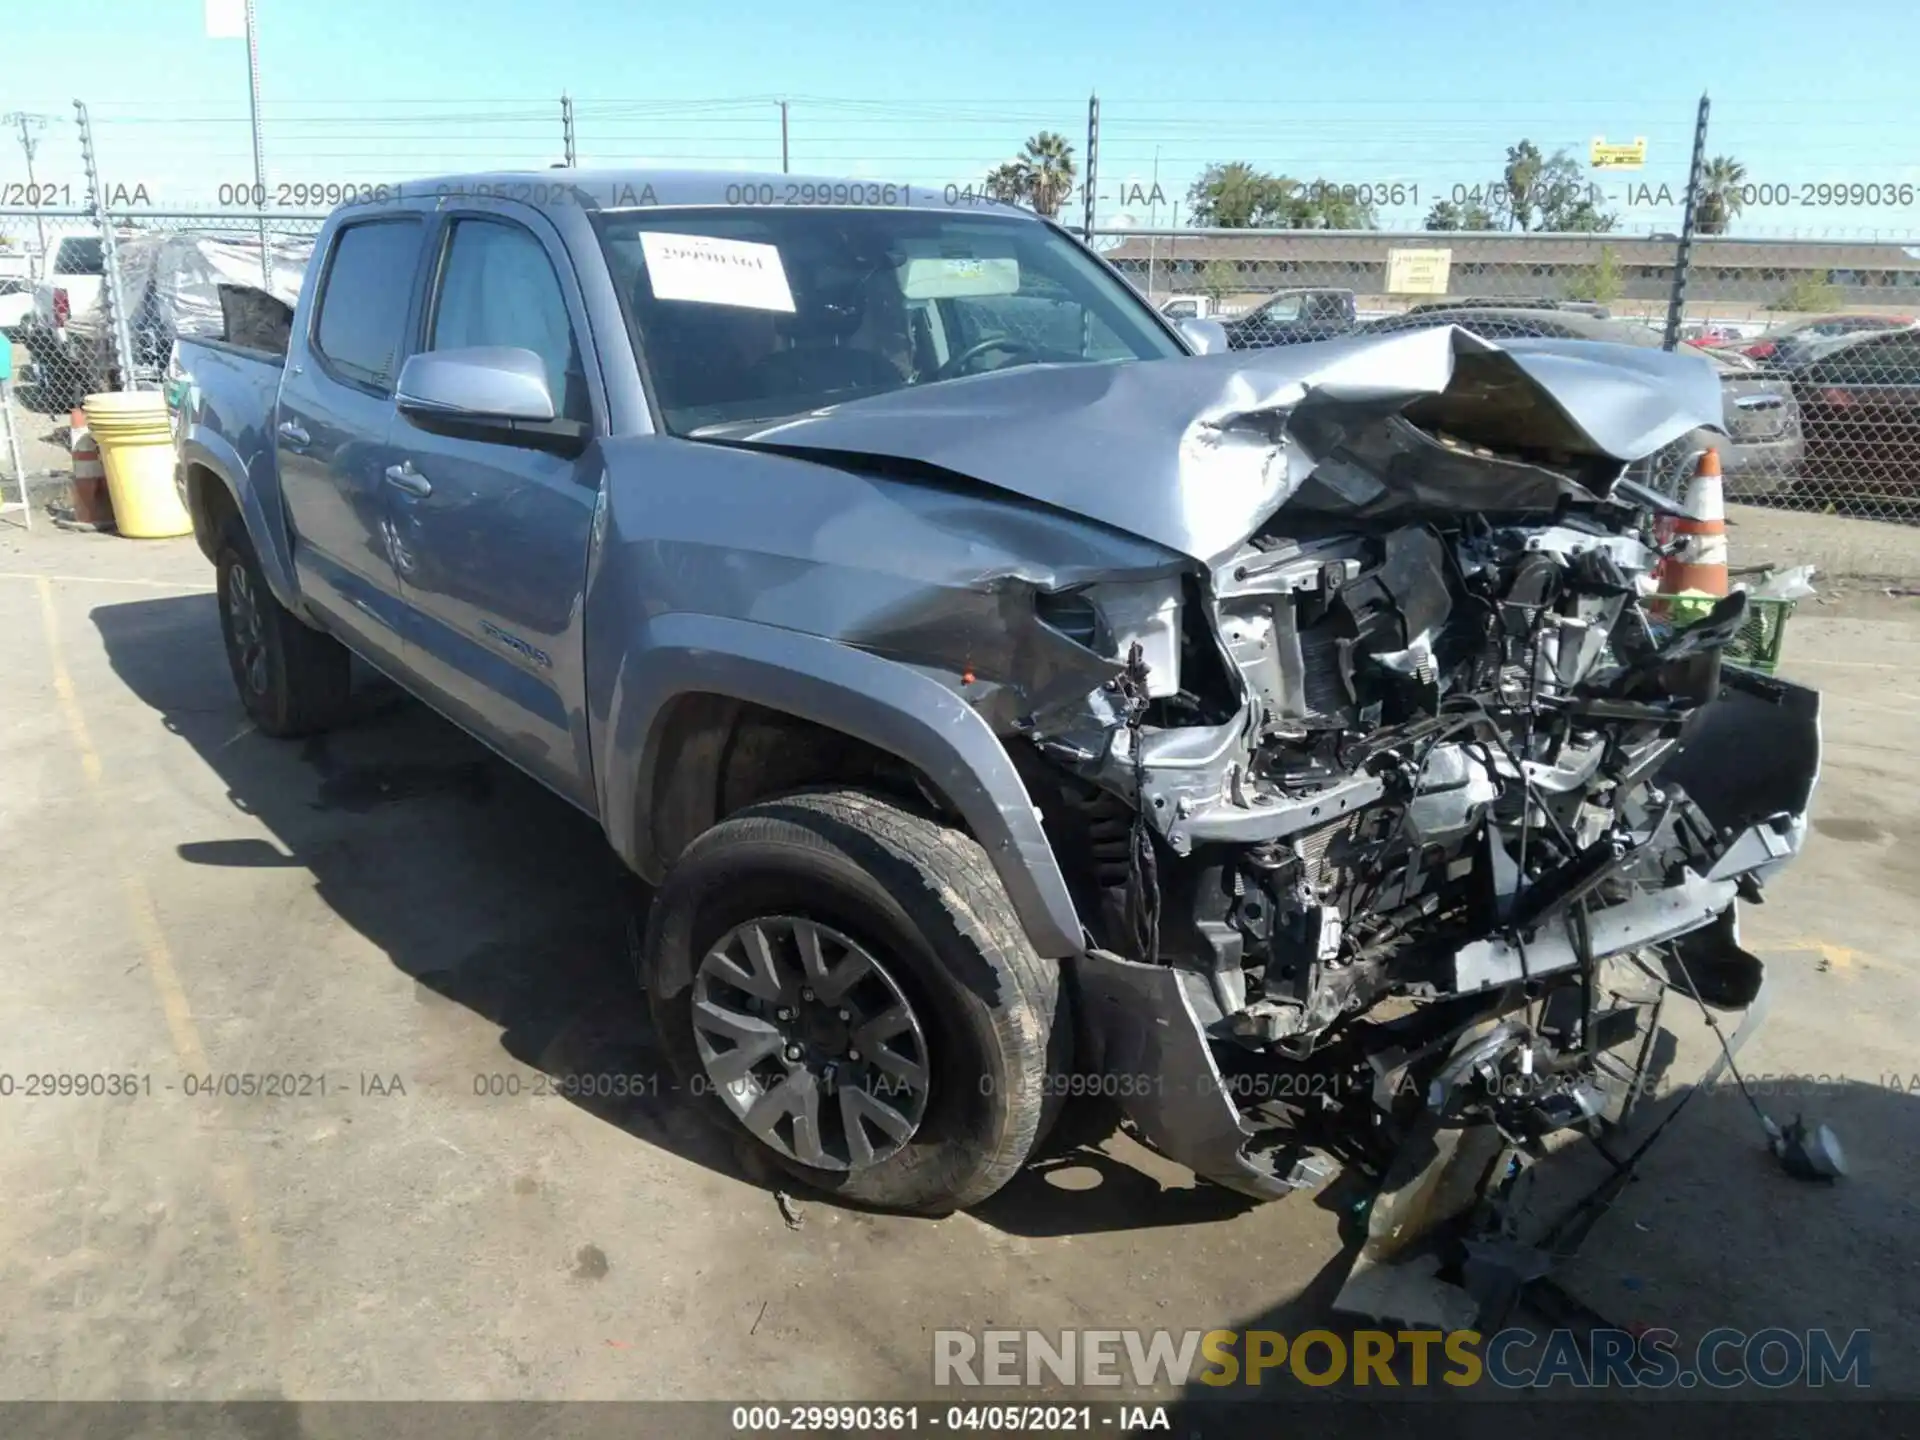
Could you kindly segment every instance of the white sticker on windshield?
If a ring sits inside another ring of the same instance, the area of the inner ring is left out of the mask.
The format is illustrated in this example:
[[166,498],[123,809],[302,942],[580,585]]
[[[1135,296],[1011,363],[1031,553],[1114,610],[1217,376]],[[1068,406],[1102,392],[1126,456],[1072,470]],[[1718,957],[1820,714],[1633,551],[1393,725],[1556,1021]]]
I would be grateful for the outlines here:
[[722,238],[659,232],[638,232],[655,299],[687,301],[791,313],[796,309],[777,246]]

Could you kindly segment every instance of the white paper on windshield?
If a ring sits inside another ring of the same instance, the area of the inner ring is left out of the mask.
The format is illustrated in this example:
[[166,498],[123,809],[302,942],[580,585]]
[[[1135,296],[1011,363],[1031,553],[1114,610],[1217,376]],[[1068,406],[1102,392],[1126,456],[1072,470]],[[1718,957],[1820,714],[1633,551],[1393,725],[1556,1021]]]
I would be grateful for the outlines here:
[[715,237],[658,232],[638,232],[654,298],[793,313],[796,308],[777,246]]
[[1018,294],[1020,286],[1019,261],[1012,256],[983,255],[976,253],[943,253],[940,243],[907,241],[907,258],[900,269],[901,292],[907,300],[926,300]]

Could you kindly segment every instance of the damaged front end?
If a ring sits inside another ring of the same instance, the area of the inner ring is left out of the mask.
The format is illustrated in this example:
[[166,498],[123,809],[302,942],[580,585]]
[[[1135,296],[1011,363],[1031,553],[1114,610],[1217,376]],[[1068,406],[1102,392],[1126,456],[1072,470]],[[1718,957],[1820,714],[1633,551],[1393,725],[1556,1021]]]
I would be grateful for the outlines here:
[[1277,1197],[1347,1163],[1385,1181],[1417,1153],[1424,1170],[1399,1180],[1398,1239],[1470,1205],[1498,1154],[1618,1115],[1645,1071],[1649,1018],[1616,971],[1660,966],[1709,1004],[1743,1007],[1760,987],[1759,963],[1738,948],[1734,908],[1799,849],[1819,760],[1818,696],[1792,684],[1722,666],[1720,650],[1743,622],[1744,596],[1676,634],[1647,610],[1657,563],[1648,494],[1622,479],[1628,465],[1721,416],[1719,381],[1699,358],[1583,342],[1491,343],[1452,329],[1243,353],[1114,366],[1035,366],[878,398],[727,436],[730,442],[952,487],[985,484],[1094,524],[1059,564],[943,602],[937,624],[870,627],[847,638],[938,674],[987,717],[1021,770],[1087,934],[1075,977],[1085,1069],[1110,1077],[1141,1136],[1206,1179],[1256,1197]]
[[1348,1163],[1384,1180],[1414,1147],[1431,1181],[1400,1241],[1471,1205],[1506,1147],[1535,1148],[1619,1114],[1644,1082],[1650,1018],[1618,970],[1631,959],[1721,1007],[1745,1007],[1760,989],[1760,964],[1737,945],[1736,906],[1800,848],[1820,755],[1816,693],[1720,662],[1745,613],[1737,593],[1697,626],[1673,633],[1644,604],[1659,560],[1643,505],[1612,490],[1638,443],[1700,422],[1683,384],[1658,413],[1660,372],[1639,372],[1631,436],[1607,424],[1620,384],[1600,359],[1470,344],[1425,388],[1400,377],[1367,394],[1353,353],[1341,356],[1339,383],[1296,382],[1275,406],[1207,416],[1212,459],[1270,466],[1279,498],[1250,535],[1189,575],[1040,596],[1039,620],[1117,664],[1109,683],[1080,702],[1028,717],[1026,773],[1094,941],[1076,967],[1089,1071],[1127,1076],[1123,1102],[1142,1136],[1207,1179],[1256,1197],[1278,1197]]

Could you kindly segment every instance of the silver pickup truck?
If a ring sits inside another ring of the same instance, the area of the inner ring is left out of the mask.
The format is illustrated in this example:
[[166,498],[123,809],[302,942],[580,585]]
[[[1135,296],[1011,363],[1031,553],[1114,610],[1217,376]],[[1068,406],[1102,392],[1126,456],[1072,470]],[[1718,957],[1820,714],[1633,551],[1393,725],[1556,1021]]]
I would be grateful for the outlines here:
[[1382,1177],[1445,1127],[1524,1157],[1557,1133],[1604,1123],[1636,1077],[1648,976],[1737,1008],[1762,982],[1735,935],[1735,905],[1800,848],[1820,746],[1814,693],[1721,663],[1745,597],[1676,632],[1647,614],[1657,496],[1622,477],[1628,465],[1722,414],[1718,381],[1701,359],[1567,340],[1494,344],[1454,328],[1234,353],[1209,321],[1172,326],[1080,241],[1041,217],[948,192],[788,177],[566,171],[413,183],[331,215],[283,337],[178,342],[178,479],[217,579],[224,638],[242,703],[261,731],[291,737],[341,721],[355,653],[587,814],[653,893],[640,980],[687,1099],[748,1133],[805,1181],[864,1203],[932,1214],[980,1201],[1017,1173],[1072,1095],[1115,1099],[1138,1135],[1213,1183],[1274,1198],[1348,1164]]

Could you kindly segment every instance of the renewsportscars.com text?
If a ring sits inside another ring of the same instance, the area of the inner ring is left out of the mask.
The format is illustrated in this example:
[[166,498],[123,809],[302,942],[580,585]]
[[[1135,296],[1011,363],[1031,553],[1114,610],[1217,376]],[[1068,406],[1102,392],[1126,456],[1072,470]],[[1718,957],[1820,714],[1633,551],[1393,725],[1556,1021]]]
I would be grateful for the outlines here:
[[1493,1386],[1516,1389],[1567,1385],[1577,1389],[1869,1387],[1871,1338],[1868,1331],[1791,1330],[1775,1327],[1750,1332],[1720,1327],[1688,1343],[1664,1328],[1533,1331],[1514,1327],[1486,1336],[1472,1330],[1308,1330],[1291,1336],[1280,1331],[945,1330],[934,1333],[933,1380],[938,1387],[1103,1386],[1153,1387],[1298,1385],[1360,1387]]

